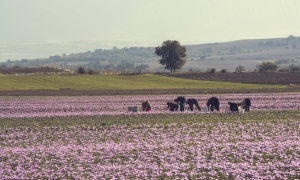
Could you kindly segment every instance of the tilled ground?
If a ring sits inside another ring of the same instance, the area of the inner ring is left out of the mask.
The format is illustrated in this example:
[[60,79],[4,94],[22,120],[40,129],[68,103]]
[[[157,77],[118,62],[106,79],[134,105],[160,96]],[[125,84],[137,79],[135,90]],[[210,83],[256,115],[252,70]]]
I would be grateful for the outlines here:
[[185,78],[189,79],[204,80],[214,81],[231,82],[241,83],[252,84],[262,84],[283,85],[300,86],[300,72],[290,72],[286,73],[270,72],[251,72],[237,73],[233,72],[235,73],[192,73],[170,74],[161,74],[163,75],[171,77]]

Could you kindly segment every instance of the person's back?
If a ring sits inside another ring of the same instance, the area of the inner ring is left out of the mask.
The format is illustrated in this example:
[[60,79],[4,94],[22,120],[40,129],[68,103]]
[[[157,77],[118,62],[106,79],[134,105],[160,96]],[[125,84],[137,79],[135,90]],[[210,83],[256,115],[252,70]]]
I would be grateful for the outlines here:
[[180,105],[180,111],[184,111],[184,107],[186,102],[186,98],[182,96],[177,97],[175,100],[174,98],[174,102],[175,102]]
[[220,103],[218,98],[217,97],[213,97],[214,101],[214,106],[217,111],[219,111],[219,107]]
[[245,104],[249,106],[251,106],[251,103],[250,98],[246,98],[245,100]]
[[248,112],[249,112],[251,104],[250,98],[246,98],[245,101],[245,111]]
[[187,98],[187,102],[192,112],[193,110],[193,105],[195,105],[200,112],[201,110],[201,109],[199,105],[197,100],[194,98],[189,98],[188,100]]
[[181,96],[177,97],[175,100],[174,98],[174,102],[178,103],[179,104],[184,104],[186,102],[186,98],[184,96]]
[[142,110],[147,112],[150,111],[151,111],[151,105],[148,100],[144,101],[143,100],[142,106]]
[[230,106],[230,111],[234,112],[238,112],[239,110],[238,109],[238,105],[236,103],[228,102],[228,103]]
[[208,99],[207,104],[208,109],[211,109],[211,111],[214,111],[215,108],[218,112],[219,110],[219,99],[216,97],[212,97]]
[[167,108],[171,109],[169,110],[172,111],[177,111],[179,109],[179,105],[173,102],[167,102]]

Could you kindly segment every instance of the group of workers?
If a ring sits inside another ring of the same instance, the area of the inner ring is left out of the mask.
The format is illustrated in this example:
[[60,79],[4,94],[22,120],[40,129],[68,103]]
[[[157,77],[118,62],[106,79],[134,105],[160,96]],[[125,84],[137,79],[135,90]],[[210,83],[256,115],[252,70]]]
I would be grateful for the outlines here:
[[229,107],[230,111],[235,112],[239,112],[239,107],[242,107],[240,108],[245,109],[245,112],[249,112],[250,110],[251,103],[250,98],[246,98],[240,103],[236,103],[228,102]]
[[[194,109],[194,104],[198,110],[201,111],[201,107],[199,106],[198,101],[194,98],[190,98],[186,99],[184,96],[180,96],[175,99],[174,98],[174,102],[167,102],[167,108],[171,111],[178,111],[178,108],[180,111],[184,111],[185,109],[185,105],[188,104],[190,110],[193,111]],[[239,111],[239,107],[249,113],[251,104],[250,98],[245,98],[239,103],[228,102],[229,108],[231,112],[234,112],[238,113]],[[213,112],[216,108],[216,111],[219,111],[219,107],[220,103],[219,99],[216,97],[212,97],[210,98],[209,98],[206,104],[208,109],[209,110]],[[142,111],[151,111],[152,106],[151,105],[149,101],[148,100],[142,102]]]

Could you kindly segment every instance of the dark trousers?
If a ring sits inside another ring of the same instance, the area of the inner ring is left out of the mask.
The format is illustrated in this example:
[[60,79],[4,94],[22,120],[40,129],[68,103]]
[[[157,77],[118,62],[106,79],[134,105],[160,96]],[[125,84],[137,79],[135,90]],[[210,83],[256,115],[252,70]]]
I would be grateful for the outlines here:
[[214,109],[214,107],[215,106],[211,105],[210,109],[213,113]]
[[171,106],[170,111],[177,111],[178,109],[179,108],[172,107]]
[[250,106],[249,105],[245,105],[245,111],[248,112],[249,112],[250,108]]
[[185,103],[181,103],[180,106],[180,111],[184,111],[185,105]]

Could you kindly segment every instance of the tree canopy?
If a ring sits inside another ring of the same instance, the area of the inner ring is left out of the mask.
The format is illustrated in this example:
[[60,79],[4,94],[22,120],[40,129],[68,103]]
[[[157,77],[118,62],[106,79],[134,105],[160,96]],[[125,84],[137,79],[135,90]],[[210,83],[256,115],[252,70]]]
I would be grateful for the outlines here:
[[159,63],[166,67],[164,68],[167,69],[171,71],[171,73],[172,73],[176,72],[174,71],[181,68],[185,65],[186,61],[186,59],[185,57],[187,56],[186,52],[186,48],[185,46],[181,46],[179,42],[175,40],[174,41],[168,40],[167,40],[162,43],[162,46],[159,46],[155,48],[155,54],[161,57],[161,58],[159,61]]
[[259,67],[259,71],[262,72],[273,72],[271,71],[275,72],[279,69],[278,68],[277,64],[276,64],[272,62],[266,61],[268,62],[262,62],[261,66],[260,64]]

